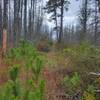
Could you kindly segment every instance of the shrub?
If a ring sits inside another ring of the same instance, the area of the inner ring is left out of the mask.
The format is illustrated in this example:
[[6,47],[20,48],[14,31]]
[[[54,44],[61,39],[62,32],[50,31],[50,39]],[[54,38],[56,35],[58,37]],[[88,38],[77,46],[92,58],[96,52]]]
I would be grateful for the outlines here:
[[23,41],[21,41],[19,45],[19,47],[15,48],[11,48],[8,52],[7,58],[14,59],[18,59],[16,60],[20,59],[20,60],[27,57],[28,59],[28,57],[31,58],[31,57],[35,58],[37,54],[36,50],[33,45],[27,42]]
[[84,99],[82,100],[96,100],[94,96],[91,94],[85,91],[84,94]]
[[93,85],[89,85],[86,91],[84,91],[83,96],[84,100],[96,100],[95,91],[95,87]]
[[40,74],[43,67],[43,62],[41,58],[37,57],[35,60],[35,64],[34,64],[32,68],[31,66],[32,73],[32,77],[34,80],[38,80]]
[[15,65],[10,69],[9,74],[10,72],[10,78],[12,81],[16,81],[18,74],[19,69],[19,65]]
[[62,84],[66,89],[67,92],[71,94],[72,94],[79,89],[81,84],[81,80],[80,77],[78,73],[74,73],[71,77],[67,76],[66,75],[62,81]]
[[91,72],[96,72],[100,71],[100,49],[95,47],[95,46],[90,45],[85,43],[83,43],[81,44],[77,46],[67,48],[63,50],[63,54],[66,55],[68,56],[66,57],[70,57],[73,65],[73,71],[75,71],[79,73],[80,73],[80,74],[84,81],[85,80],[86,82],[86,78],[87,80],[86,84],[91,79],[87,79],[88,78],[88,73]]

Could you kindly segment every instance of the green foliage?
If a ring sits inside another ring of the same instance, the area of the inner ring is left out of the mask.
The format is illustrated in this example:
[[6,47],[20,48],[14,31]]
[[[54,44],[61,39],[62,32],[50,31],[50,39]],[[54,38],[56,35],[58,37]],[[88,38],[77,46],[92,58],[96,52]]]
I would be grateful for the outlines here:
[[17,48],[13,48],[9,50],[7,57],[11,59],[18,59],[16,60],[21,59],[28,57],[31,58],[31,57],[35,58],[37,54],[37,53],[33,45],[27,42],[23,41],[22,40]]
[[87,93],[88,92],[92,94],[95,95],[95,91],[96,89],[94,85],[89,85],[87,89]]
[[[35,86],[31,87],[31,90],[30,87],[27,91],[27,89],[19,89],[22,87],[18,84],[19,83],[15,84],[11,81],[8,82],[4,87],[0,89],[0,100],[44,100],[43,97],[44,89],[45,85],[45,81],[44,80],[40,80],[39,82],[39,86],[38,84],[34,89],[33,87]],[[15,90],[14,88],[16,88],[16,92],[16,96],[15,94],[15,91],[12,90]]]
[[[12,94],[12,88],[11,84],[7,83],[3,88],[4,89],[0,89],[0,100],[14,100],[15,98]],[[16,100],[17,100],[17,99],[16,98]]]
[[39,85],[35,87],[35,85],[33,81],[32,80],[28,83],[30,83],[30,85],[34,85],[26,91],[24,92],[23,99],[26,100],[34,100],[32,99],[37,100],[43,100],[43,95],[44,91],[45,81],[44,80],[40,80],[39,83]]
[[76,66],[73,67],[78,69],[75,69],[80,72],[80,71],[85,72],[91,71],[89,72],[94,71],[99,71],[100,69],[100,59],[99,61],[100,57],[100,49],[95,47],[95,46],[85,43],[81,43],[80,45],[67,48],[63,50],[63,54],[68,56],[72,59],[72,63]]
[[38,56],[35,60],[35,64],[34,65],[31,69],[32,69],[32,77],[34,80],[38,80],[40,73],[43,67],[43,62],[41,58],[39,57]]
[[[100,48],[96,48],[95,46],[85,43],[81,43],[81,44],[76,46],[70,47],[67,48],[63,50],[63,54],[69,56],[71,58],[71,62],[73,67],[73,71],[77,72],[79,73],[82,80],[81,79],[81,83],[84,83],[80,85],[82,86],[80,87],[81,91],[83,91],[85,92],[81,95],[83,95],[83,99],[81,100],[95,100],[98,98],[95,95],[95,90],[96,90],[94,86],[89,84],[92,82],[94,83],[95,82],[95,78],[93,77],[92,79],[91,76],[90,77],[89,72],[99,72],[100,70]],[[72,87],[69,89],[73,90],[72,86],[73,87],[74,86],[78,87],[76,89],[76,91],[79,86],[76,85],[77,81],[76,82],[74,81],[79,79],[75,78],[78,76],[76,74],[75,77],[69,80],[69,76],[67,79],[68,82],[65,83],[67,83],[68,87]],[[99,85],[95,83],[96,88]],[[68,84],[72,84],[73,83],[75,83],[75,85],[73,84],[73,85],[68,85]],[[69,81],[70,81],[72,82],[69,83]]]
[[62,82],[62,85],[66,87],[66,91],[72,94],[73,93],[76,91],[78,90],[76,89],[79,89],[81,82],[81,81],[80,77],[78,73],[74,73],[71,77],[67,76],[65,76]]
[[9,72],[11,81],[10,82],[12,89],[12,93],[16,98],[18,96],[20,92],[19,91],[19,85],[17,80],[19,69],[19,65],[14,65],[10,70]]
[[9,58],[13,58],[11,59],[15,58],[18,59],[22,56],[20,56],[21,52],[19,48],[12,48],[11,50],[10,48],[10,52],[9,50],[7,57]]
[[10,70],[9,72],[11,80],[14,81],[16,81],[17,75],[18,77],[19,65],[14,65]]
[[96,90],[94,86],[93,85],[89,85],[86,91],[84,91],[83,96],[84,99],[82,100],[96,100],[95,90]]
[[93,85],[87,85],[89,86],[85,89],[81,86],[81,83],[82,81],[79,74],[78,73],[74,73],[72,76],[68,76],[64,77],[63,82],[62,80],[62,84],[65,88],[65,90],[68,94],[73,96],[76,92],[77,94],[77,91],[81,89],[82,92],[84,89],[84,91],[81,95],[81,97],[80,95],[81,100],[96,100],[96,92],[95,94],[96,87]]
[[81,43],[83,44],[73,47],[67,48],[63,50],[65,53],[69,54],[74,57],[81,58],[87,57],[87,56],[91,57],[97,55],[98,53],[100,57],[99,51],[100,49],[97,49],[93,46],[86,43]]
[[43,94],[45,85],[45,81],[43,80],[42,79],[39,83],[39,87],[37,88],[36,89],[33,96],[34,100],[43,100]]
[[[4,86],[4,90],[2,87],[1,90],[2,91],[4,92],[0,92],[0,100],[43,100],[43,96],[45,84],[45,81],[40,79],[42,78],[40,76],[43,66],[43,60],[41,56],[37,53],[35,47],[34,49],[33,45],[28,43],[29,42],[21,41],[20,46],[16,48],[12,48],[8,53],[7,59],[11,59],[7,61],[14,61],[12,60],[20,61],[18,60],[23,61],[24,59],[23,69],[25,69],[26,76],[25,80],[22,81],[26,81],[26,82],[25,86],[22,86],[21,82],[18,77],[20,73],[19,74],[20,68],[19,66],[23,66],[21,65],[17,65],[19,64],[13,65],[14,66],[10,67],[9,74],[10,79],[7,84],[7,85]],[[29,73],[31,73],[31,76],[29,76]]]
[[79,77],[78,73],[75,73],[70,80],[73,86],[73,87],[77,87],[80,83],[80,75]]

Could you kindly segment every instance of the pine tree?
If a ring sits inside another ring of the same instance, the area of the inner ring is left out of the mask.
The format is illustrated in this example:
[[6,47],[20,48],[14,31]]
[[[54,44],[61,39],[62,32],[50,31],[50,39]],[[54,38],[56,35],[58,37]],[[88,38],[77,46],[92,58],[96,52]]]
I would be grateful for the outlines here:
[[[48,11],[46,12],[51,13],[52,13],[51,19],[55,21],[56,25],[55,30],[56,28],[57,33],[58,43],[61,43],[63,38],[63,23],[64,11],[65,9],[68,10],[69,1],[67,0],[49,0],[47,3],[46,8]],[[58,25],[57,18],[60,18],[60,22],[59,29],[60,30],[58,35],[58,27],[57,23]],[[61,13],[58,13],[58,9],[60,12]]]

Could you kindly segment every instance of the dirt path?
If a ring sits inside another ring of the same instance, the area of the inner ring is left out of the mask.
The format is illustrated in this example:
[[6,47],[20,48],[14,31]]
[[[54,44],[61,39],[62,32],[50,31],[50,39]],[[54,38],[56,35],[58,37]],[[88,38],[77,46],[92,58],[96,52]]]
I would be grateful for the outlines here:
[[60,85],[61,80],[63,75],[59,74],[59,72],[57,71],[50,71],[49,68],[45,68],[44,71],[43,75],[44,73],[44,78],[46,82],[45,90],[46,94],[45,92],[46,96],[46,100],[67,100],[65,96],[65,94],[63,90]]
[[45,56],[46,62],[47,62],[45,66],[47,67],[44,68],[43,75],[46,82],[45,90],[46,94],[45,92],[46,96],[46,100],[70,100],[64,95],[66,95],[64,91],[64,89],[62,89],[61,82],[61,81],[65,75],[71,73],[72,69],[71,71],[71,67],[69,70],[69,66],[68,68],[70,61],[68,58],[64,58],[61,53],[56,52],[52,51],[54,52],[50,52]]

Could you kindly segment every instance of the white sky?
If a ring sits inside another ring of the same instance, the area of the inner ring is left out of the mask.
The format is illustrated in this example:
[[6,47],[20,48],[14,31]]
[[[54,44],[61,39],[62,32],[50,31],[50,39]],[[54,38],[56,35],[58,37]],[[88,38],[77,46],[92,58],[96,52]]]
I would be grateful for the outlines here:
[[[67,24],[74,24],[74,26],[77,22],[77,17],[78,13],[81,3],[81,1],[80,0],[78,1],[74,0],[70,0],[71,5],[70,3],[69,8],[69,9],[66,13],[65,11],[64,22],[65,26]],[[53,26],[53,23],[46,20],[46,23],[50,24],[49,25],[49,26]],[[49,19],[49,15],[45,15],[47,16],[44,18]],[[48,0],[46,0],[46,1],[47,1]]]
[[76,23],[78,11],[79,11],[79,7],[81,3],[80,1],[72,0],[70,0],[71,5],[70,3],[68,12],[66,12],[65,18],[64,18],[67,24],[68,23]]

